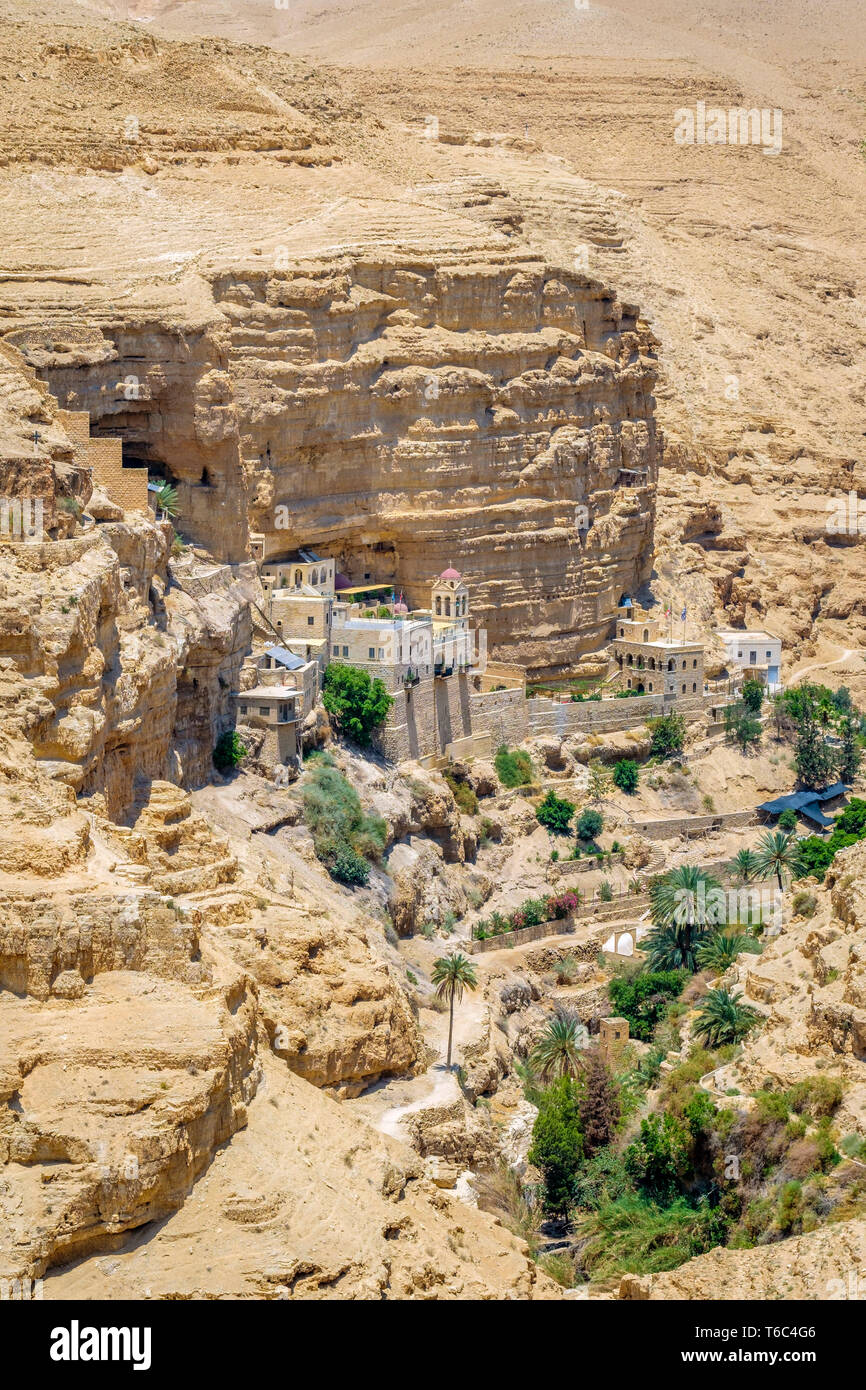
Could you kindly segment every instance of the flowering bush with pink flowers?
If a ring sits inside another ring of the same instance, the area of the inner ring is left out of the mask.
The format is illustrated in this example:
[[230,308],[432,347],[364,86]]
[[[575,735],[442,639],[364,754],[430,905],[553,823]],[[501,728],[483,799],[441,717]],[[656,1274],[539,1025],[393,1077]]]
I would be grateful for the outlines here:
[[506,917],[495,911],[489,919],[481,919],[473,929],[473,937],[480,940],[555,920],[562,920],[579,909],[581,898],[579,891],[569,891],[560,894],[536,899],[528,899]]

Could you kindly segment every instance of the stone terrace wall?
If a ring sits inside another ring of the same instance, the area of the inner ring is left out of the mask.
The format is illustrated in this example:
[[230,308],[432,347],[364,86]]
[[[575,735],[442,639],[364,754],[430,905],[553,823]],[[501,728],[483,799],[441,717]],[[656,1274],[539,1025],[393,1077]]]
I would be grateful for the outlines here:
[[465,945],[470,953],[480,953],[527,944],[555,935],[575,933],[575,926],[573,918],[564,918],[557,921],[548,921],[534,926],[503,933],[480,940],[472,938]]
[[503,744],[514,746],[524,741],[529,736],[530,726],[528,707],[532,702],[527,701],[522,688],[476,693],[470,695],[471,725],[474,733],[490,733],[494,750]]
[[534,698],[527,701],[529,730],[534,735],[553,734],[563,736],[579,733],[604,733],[619,732],[640,726],[648,719],[674,712],[681,713],[688,722],[694,722],[702,718],[708,710],[719,706],[719,697],[712,695],[668,699],[661,694],[618,699],[562,703],[542,698]]
[[663,839],[679,835],[695,835],[730,827],[743,827],[756,823],[756,815],[754,811],[744,811],[689,817],[673,817],[666,819],[642,822],[634,821],[632,830],[649,838]]

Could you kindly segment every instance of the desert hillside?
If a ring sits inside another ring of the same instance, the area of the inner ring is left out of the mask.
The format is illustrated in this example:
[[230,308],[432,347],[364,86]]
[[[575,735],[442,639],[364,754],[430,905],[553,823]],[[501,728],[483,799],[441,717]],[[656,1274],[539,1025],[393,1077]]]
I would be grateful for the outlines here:
[[[59,1300],[724,1300],[832,1300],[866,1274],[866,592],[862,581],[866,350],[866,14],[850,0],[674,5],[671,0],[448,0],[436,7],[409,0],[129,0],[0,0],[0,1084],[0,1294]],[[708,107],[730,122],[731,141],[704,140]],[[844,497],[847,525],[827,525]]]

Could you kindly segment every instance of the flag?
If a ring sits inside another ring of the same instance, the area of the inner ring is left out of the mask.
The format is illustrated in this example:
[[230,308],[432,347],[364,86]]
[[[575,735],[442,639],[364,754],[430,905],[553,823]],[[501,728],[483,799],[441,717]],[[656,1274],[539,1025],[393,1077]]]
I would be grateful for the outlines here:
[[681,616],[681,620],[684,624],[686,622],[687,614],[687,609],[684,605]]

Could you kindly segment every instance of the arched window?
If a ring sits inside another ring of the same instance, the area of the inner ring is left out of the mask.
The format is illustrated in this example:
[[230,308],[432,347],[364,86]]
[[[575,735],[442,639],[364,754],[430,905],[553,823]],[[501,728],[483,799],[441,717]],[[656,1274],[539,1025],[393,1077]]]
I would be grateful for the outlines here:
[[314,568],[311,573],[310,580],[311,585],[314,587],[318,584],[318,571]]
[[667,669],[671,672],[675,670],[675,662],[673,658],[668,661],[668,665]]
[[692,688],[694,694],[697,690],[697,684],[693,681]]
[[296,569],[295,574],[295,587],[300,587],[303,579],[302,572],[300,569]]
[[649,636],[648,629],[644,629],[643,634],[643,641],[646,642],[649,640]]
[[451,616],[451,603],[450,596],[446,596],[445,601],[445,616]]
[[436,606],[435,610],[437,615],[441,615],[442,609],[442,603],[441,596],[436,595]]

